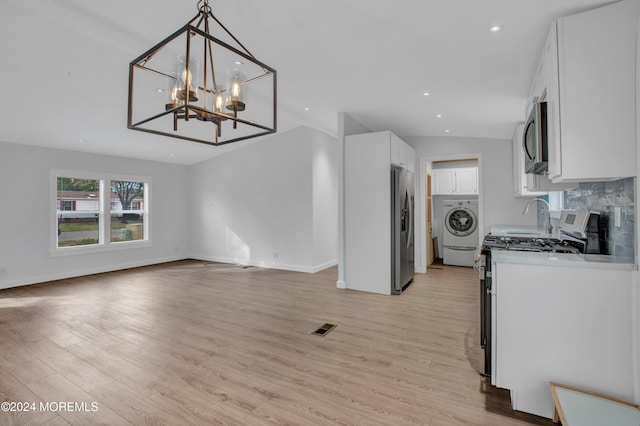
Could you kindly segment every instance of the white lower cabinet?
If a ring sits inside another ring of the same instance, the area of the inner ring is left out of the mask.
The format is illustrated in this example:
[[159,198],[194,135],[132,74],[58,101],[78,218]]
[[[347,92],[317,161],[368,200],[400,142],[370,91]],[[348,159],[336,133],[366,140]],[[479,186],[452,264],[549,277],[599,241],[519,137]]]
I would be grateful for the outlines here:
[[511,390],[513,409],[549,418],[553,416],[554,405],[549,388],[550,381],[576,386],[630,401],[634,400],[632,331],[633,287],[631,270],[604,269],[596,267],[573,267],[553,266],[553,255],[547,265],[493,263],[492,327],[493,335],[493,385]]

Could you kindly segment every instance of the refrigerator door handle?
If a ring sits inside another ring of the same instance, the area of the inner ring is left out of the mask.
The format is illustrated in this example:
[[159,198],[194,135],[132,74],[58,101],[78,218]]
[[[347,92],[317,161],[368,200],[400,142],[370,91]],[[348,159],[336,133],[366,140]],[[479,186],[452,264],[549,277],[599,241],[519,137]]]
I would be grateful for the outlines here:
[[409,195],[408,190],[405,194],[405,204],[406,208],[405,209],[407,213],[407,223],[408,221],[406,240],[406,248],[410,248],[411,244],[412,237],[413,231],[413,220],[414,220],[413,216],[412,201]]
[[407,211],[407,220],[409,224],[407,231],[407,248],[411,248],[411,238],[413,234],[413,203],[410,196],[408,190],[405,195],[406,199],[407,200],[409,205]]

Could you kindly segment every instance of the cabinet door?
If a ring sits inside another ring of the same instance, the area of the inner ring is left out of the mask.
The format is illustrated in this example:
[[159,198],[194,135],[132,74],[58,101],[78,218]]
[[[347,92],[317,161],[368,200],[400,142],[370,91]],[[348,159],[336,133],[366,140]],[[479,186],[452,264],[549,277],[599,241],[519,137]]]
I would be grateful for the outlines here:
[[548,73],[547,66],[548,59],[544,50],[538,62],[538,64],[530,89],[530,95],[529,99],[533,100],[537,98],[539,100],[543,98],[545,91],[547,87],[547,77]]
[[525,260],[523,264],[493,263],[492,330],[493,343],[492,364],[496,386],[508,389],[518,397],[512,400],[512,409],[552,418],[554,405],[549,393],[548,382],[559,376],[568,383],[578,383],[582,386],[597,389],[630,400],[633,396],[633,374],[631,365],[632,343],[627,331],[633,319],[630,302],[630,271],[589,267],[550,266],[554,261],[539,265],[527,264]]
[[407,160],[406,145],[403,141],[396,137],[395,135],[391,134],[390,145],[391,150],[390,154],[391,158],[391,164],[406,168],[407,164]]
[[520,141],[523,129],[523,124],[517,124],[512,140],[512,191],[514,196],[519,196],[523,189],[523,185],[522,185],[524,170],[521,164],[523,155],[522,150],[520,147]]
[[478,168],[466,168],[464,169],[456,169],[455,174],[456,185],[455,189],[457,194],[464,195],[478,195]]
[[560,100],[559,77],[558,47],[557,34],[557,25],[555,20],[550,29],[544,48],[544,53],[547,59],[547,89],[546,93],[547,111],[547,129],[548,151],[548,169],[550,178],[556,178],[562,174],[562,161],[560,147]]
[[392,133],[390,133],[390,148],[391,164],[399,166],[408,170],[414,173],[416,168],[415,163],[416,154],[414,149],[398,137]]
[[434,177],[433,182],[434,182],[433,195],[448,195],[455,194],[455,169],[444,169],[440,170],[433,170]]
[[561,167],[553,170],[557,174],[556,181],[612,180],[636,175],[635,71],[636,67],[636,36],[640,6],[640,2],[636,0],[614,2],[610,5],[558,19],[557,29],[560,123],[560,146],[555,152],[561,154]]
[[403,142],[405,149],[406,168],[413,173],[416,173],[416,152],[414,148],[404,142]]

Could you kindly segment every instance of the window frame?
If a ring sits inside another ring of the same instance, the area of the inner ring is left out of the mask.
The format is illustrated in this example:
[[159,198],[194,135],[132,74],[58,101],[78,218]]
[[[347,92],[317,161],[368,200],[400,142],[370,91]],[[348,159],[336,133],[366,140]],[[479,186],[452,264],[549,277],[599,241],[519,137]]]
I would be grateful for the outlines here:
[[[109,185],[105,185],[105,188],[109,187],[109,202],[104,204],[109,206],[108,215],[109,226],[108,229],[108,234],[104,234],[106,238],[107,236],[110,244],[126,244],[143,241],[147,240],[148,232],[148,227],[147,220],[149,211],[148,207],[147,194],[150,187],[149,182],[141,179],[120,179],[112,176],[109,181]],[[111,189],[114,181],[138,182],[143,183],[143,197],[142,208],[125,210],[114,210],[114,206],[111,199]],[[141,214],[143,217],[143,234],[145,238],[139,240],[117,241],[111,241],[113,237],[112,235],[111,222],[115,213]]]
[[[152,245],[151,225],[152,219],[152,177],[146,176],[99,172],[92,172],[68,169],[51,169],[49,177],[50,185],[50,199],[48,212],[50,217],[50,254],[54,256],[79,255],[148,247]],[[62,247],[58,247],[58,206],[57,181],[59,177],[97,180],[100,181],[99,230],[99,244]],[[142,211],[144,215],[143,225],[144,238],[140,240],[122,241],[111,242],[111,181],[132,181],[144,183],[144,202]]]

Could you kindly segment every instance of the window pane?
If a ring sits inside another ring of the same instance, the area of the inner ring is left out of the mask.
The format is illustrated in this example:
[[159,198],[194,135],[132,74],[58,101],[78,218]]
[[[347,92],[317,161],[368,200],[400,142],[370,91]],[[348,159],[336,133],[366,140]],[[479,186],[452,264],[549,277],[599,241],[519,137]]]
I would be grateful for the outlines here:
[[131,241],[147,239],[144,233],[144,215],[146,210],[144,194],[145,183],[133,181],[119,181],[113,180],[111,183],[111,242]]
[[145,240],[144,231],[144,215],[141,213],[112,213],[111,220],[111,242],[116,242],[142,240]]
[[86,245],[99,244],[100,180],[57,177],[57,207],[58,237],[57,246],[62,247]]

